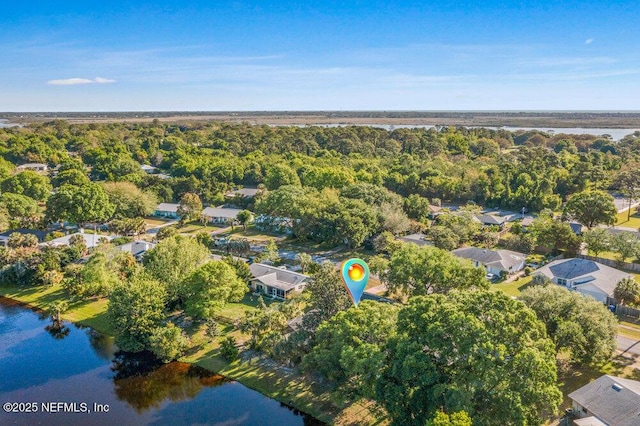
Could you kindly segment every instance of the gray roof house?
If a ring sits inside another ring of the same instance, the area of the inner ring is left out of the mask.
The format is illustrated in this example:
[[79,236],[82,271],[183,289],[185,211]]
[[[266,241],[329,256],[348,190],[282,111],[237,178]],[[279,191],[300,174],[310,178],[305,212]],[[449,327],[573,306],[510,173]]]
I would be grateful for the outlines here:
[[158,244],[151,242],[144,241],[142,240],[138,240],[115,247],[121,251],[128,252],[132,254],[136,260],[140,261],[146,252],[153,248]]
[[167,217],[176,219],[179,218],[177,211],[180,205],[176,203],[161,203],[155,208],[154,216]]
[[596,262],[591,260],[575,258],[570,259],[563,259],[554,261],[535,271],[534,275],[543,275],[549,278],[553,282],[592,297],[601,302],[609,304],[614,302],[613,293],[618,282],[625,278],[634,277],[630,274]]
[[249,284],[253,291],[265,294],[277,299],[285,300],[291,292],[302,291],[307,283],[309,276],[281,268],[259,263],[254,263],[248,266],[253,276]]
[[141,170],[149,174],[153,174],[158,170],[156,167],[149,165],[144,164],[140,166]]
[[71,238],[78,235],[83,237],[87,248],[91,248],[95,247],[99,244],[100,240],[105,239],[109,241],[116,237],[113,235],[87,234],[85,233],[76,233],[57,238],[41,244],[39,245],[43,246],[47,245],[56,247],[61,246],[69,246]]
[[219,207],[208,207],[202,210],[202,214],[209,222],[223,224],[230,220],[236,220],[237,215],[243,210],[235,208],[227,208],[223,206]]
[[640,425],[640,381],[625,379],[607,375],[603,375],[594,381],[582,387],[568,395],[572,402],[572,408],[574,417],[573,424],[580,426],[604,425],[627,426],[635,426]]
[[525,266],[526,255],[525,254],[507,250],[492,250],[474,247],[464,247],[452,251],[451,253],[458,257],[468,259],[473,261],[475,267],[484,266],[488,272],[497,275],[504,271],[510,274],[523,270]]
[[434,244],[430,241],[425,240],[426,236],[424,233],[413,233],[415,234],[405,235],[407,236],[398,237],[398,240],[405,242],[410,243],[416,244],[420,246],[427,245],[432,245]]
[[236,196],[240,196],[246,198],[252,198],[256,196],[256,195],[260,190],[257,188],[242,188],[242,189],[231,191],[225,194],[225,197],[230,198],[232,198]]
[[483,225],[488,226],[498,226],[502,227],[508,220],[508,218],[500,216],[488,214],[483,214],[475,216]]
[[18,172],[28,170],[40,172],[46,171],[49,169],[48,168],[47,164],[41,163],[24,163],[26,164],[19,165],[15,168]]

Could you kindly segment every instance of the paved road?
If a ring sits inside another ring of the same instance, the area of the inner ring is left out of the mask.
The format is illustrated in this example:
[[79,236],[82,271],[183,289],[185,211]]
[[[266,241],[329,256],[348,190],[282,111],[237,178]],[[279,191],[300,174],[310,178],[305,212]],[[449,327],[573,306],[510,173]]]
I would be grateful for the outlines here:
[[617,349],[624,353],[628,353],[636,355],[640,355],[640,341],[618,335],[616,336]]

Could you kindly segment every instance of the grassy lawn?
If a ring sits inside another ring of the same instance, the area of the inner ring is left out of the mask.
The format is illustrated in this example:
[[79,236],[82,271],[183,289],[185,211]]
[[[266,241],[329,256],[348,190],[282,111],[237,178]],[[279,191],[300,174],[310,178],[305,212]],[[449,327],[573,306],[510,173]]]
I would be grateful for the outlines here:
[[195,221],[186,224],[182,227],[178,227],[177,229],[179,233],[197,233],[201,231],[212,232],[222,228],[208,225],[204,225],[200,222]]
[[616,225],[637,229],[640,228],[640,213],[637,208],[632,208],[632,214],[630,220],[627,220],[628,213],[626,211],[617,214],[616,219]]
[[157,218],[153,217],[155,218],[145,218],[145,222],[148,228],[149,227],[156,227],[164,224],[170,221],[169,219],[161,219]]
[[[89,326],[104,334],[113,335],[113,331],[108,323],[106,315],[107,299],[92,299],[88,300],[69,302],[69,309],[62,315],[65,320],[84,325]],[[60,285],[49,287],[12,287],[0,286],[0,295],[10,298],[35,307],[42,307],[55,301],[60,300],[68,300],[68,297]]]
[[[238,303],[228,303],[222,308],[218,311],[218,315],[227,318],[232,321],[243,317],[246,311],[256,310],[257,308],[259,297],[255,296],[250,293],[246,293],[242,301]],[[267,306],[274,301],[268,297],[263,297],[264,302]]]
[[260,243],[265,243],[271,240],[275,240],[277,242],[285,239],[286,237],[281,234],[272,234],[261,230],[256,228],[255,226],[249,225],[246,231],[241,226],[237,226],[234,230],[228,233],[234,237],[245,238],[250,241]]
[[[237,361],[230,363],[219,354],[219,339],[231,334],[240,344],[248,338],[231,326],[222,324],[220,338],[211,340],[204,335],[204,327],[197,323],[187,330],[191,339],[191,348],[180,361],[193,363],[237,381],[267,396],[292,406],[330,424],[386,424],[385,416],[374,410],[370,401],[340,401],[331,388],[296,372],[274,363],[261,361],[257,357],[244,362]],[[91,327],[107,335],[114,335],[106,317],[107,299],[95,299],[94,300],[71,302],[68,311],[63,314],[65,320]],[[60,286],[44,287],[18,287],[0,286],[0,295],[36,307],[42,307],[57,300],[68,300],[68,296]],[[241,303],[229,303],[220,311],[220,315],[232,319],[240,318],[246,310],[256,309],[258,298],[247,294]],[[270,300],[265,298],[265,303],[270,304]]]
[[528,287],[531,281],[532,276],[527,277],[523,277],[517,280],[511,282],[505,283],[490,284],[490,289],[496,291],[502,291],[506,294],[513,297],[518,297],[523,290]]

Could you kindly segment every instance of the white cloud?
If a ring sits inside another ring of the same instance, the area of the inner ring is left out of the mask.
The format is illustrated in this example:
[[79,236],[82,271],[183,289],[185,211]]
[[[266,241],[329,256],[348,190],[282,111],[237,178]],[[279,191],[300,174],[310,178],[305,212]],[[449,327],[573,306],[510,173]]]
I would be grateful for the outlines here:
[[93,84],[95,83],[100,84],[113,83],[116,81],[112,79],[108,79],[100,77],[96,77],[95,79],[74,78],[51,80],[46,83],[49,85],[78,85]]
[[585,40],[585,44],[588,45],[592,43],[595,39],[593,38],[589,38]]
[[115,83],[116,81],[117,80],[103,78],[99,77],[96,77],[93,81],[96,83],[102,84]]

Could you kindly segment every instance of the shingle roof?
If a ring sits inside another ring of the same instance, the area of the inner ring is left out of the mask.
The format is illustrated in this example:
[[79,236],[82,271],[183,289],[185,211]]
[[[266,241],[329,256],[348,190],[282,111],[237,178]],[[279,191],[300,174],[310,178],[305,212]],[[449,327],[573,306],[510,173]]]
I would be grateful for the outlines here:
[[[534,274],[542,274],[551,279],[556,278],[577,281],[576,285],[583,284],[588,284],[597,288],[601,291],[612,297],[616,286],[619,281],[630,276],[630,274],[619,270],[596,262],[591,260],[575,258],[563,259],[554,261],[537,270]],[[585,280],[580,282],[582,276]]]
[[416,233],[408,235],[401,237],[399,237],[399,240],[410,243],[413,243],[419,245],[432,245],[430,242],[425,240],[425,236],[426,237],[424,233]]
[[160,211],[177,212],[179,205],[180,204],[172,203],[161,203],[156,207],[156,211]]
[[254,278],[252,279],[259,281],[264,284],[284,291],[288,291],[302,283],[309,278],[307,275],[302,274],[272,266],[259,263],[254,263],[248,266]]
[[599,419],[608,424],[619,426],[625,426],[640,425],[640,382],[633,380],[620,378],[608,375],[604,375],[594,381],[569,394],[570,398],[582,406]]
[[465,247],[452,251],[453,254],[459,257],[477,261],[485,265],[490,266],[500,267],[505,270],[509,270],[511,267],[516,266],[524,262],[526,256],[524,254],[507,250],[492,250],[474,247]]
[[240,195],[247,198],[251,198],[255,196],[258,193],[259,189],[257,188],[244,188],[237,190],[228,192],[227,194],[224,194],[228,197],[233,197],[237,195]]
[[207,207],[202,211],[202,215],[207,217],[216,218],[220,217],[225,218],[235,219],[236,217],[242,210],[233,208],[213,207]]
[[486,225],[500,225],[504,224],[507,220],[507,218],[499,216],[486,214],[482,214],[484,215],[478,215],[476,216],[478,220],[482,223]]

